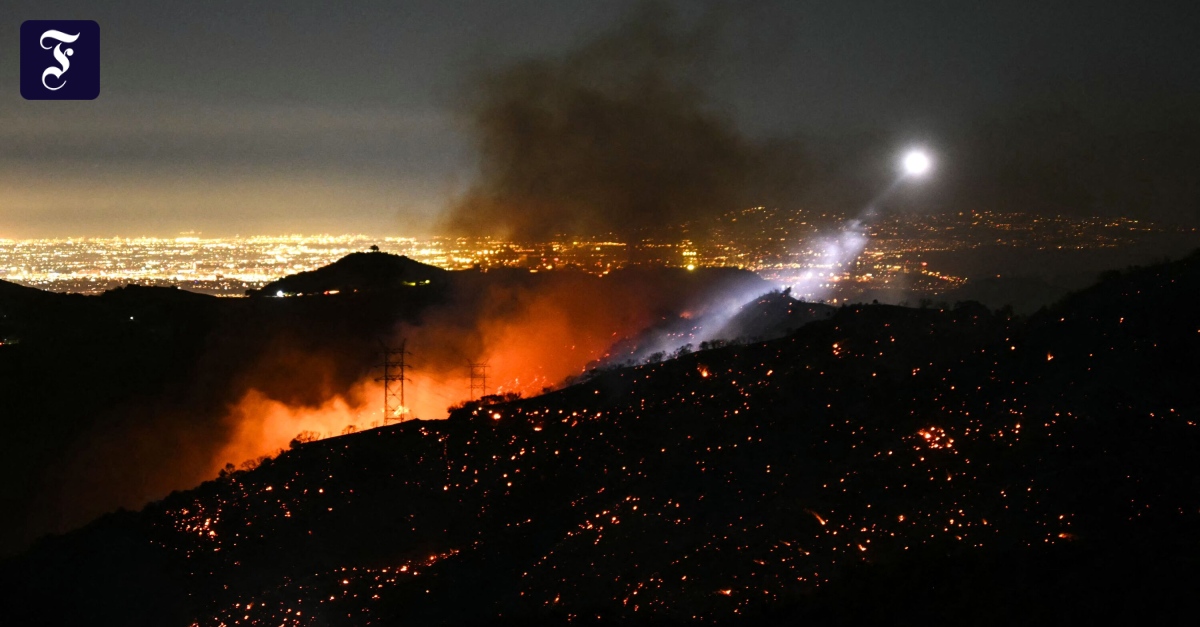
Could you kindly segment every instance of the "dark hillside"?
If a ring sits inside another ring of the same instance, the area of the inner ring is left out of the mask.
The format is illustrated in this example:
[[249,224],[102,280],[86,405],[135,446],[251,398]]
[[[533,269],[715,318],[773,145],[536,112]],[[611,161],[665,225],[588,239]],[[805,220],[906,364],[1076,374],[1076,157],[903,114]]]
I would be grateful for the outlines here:
[[1115,276],[1028,320],[1012,319],[969,303],[948,310],[871,306],[846,307],[779,340],[705,351],[663,363],[603,373],[582,384],[536,398],[493,406],[468,406],[445,421],[411,423],[303,445],[250,472],[237,472],[153,504],[140,513],[108,516],[82,531],[42,542],[34,551],[0,566],[5,614],[20,623],[204,625],[528,624],[571,622],[779,624],[809,620],[850,624],[1000,624],[1131,620],[1162,623],[1189,613],[1200,554],[1200,473],[1196,466],[1200,409],[1193,387],[1200,374],[1200,316],[1185,303],[1200,287],[1200,255]]
[[820,303],[804,302],[791,297],[789,291],[768,293],[747,304],[725,324],[718,336],[732,340],[755,340],[774,339],[792,332],[808,323],[833,317],[837,307]]
[[[36,536],[72,529],[118,506],[134,508],[212,476],[225,462],[238,463],[276,450],[305,425],[262,441],[240,427],[259,415],[239,411],[249,393],[302,414],[337,399],[374,409],[375,398],[355,397],[360,383],[377,375],[380,341],[408,337],[420,359],[418,375],[446,383],[415,412],[424,417],[438,417],[467,394],[458,384],[467,360],[485,354],[504,338],[555,332],[556,338],[539,342],[528,355],[520,352],[508,372],[492,371],[492,376],[538,380],[532,391],[557,383],[611,346],[614,339],[637,331],[656,320],[679,320],[681,312],[766,291],[765,283],[754,273],[732,269],[630,268],[601,277],[573,270],[533,273],[523,270],[446,272],[391,255],[376,253],[348,257],[311,275],[345,288],[359,271],[381,278],[382,287],[304,297],[221,299],[175,289],[126,287],[95,296],[49,293],[10,284],[0,284],[0,424],[0,469],[9,480],[0,484],[0,557],[24,550]],[[254,447],[249,453],[237,448],[230,458],[216,459],[236,437]],[[509,355],[524,346],[505,345],[495,349]],[[415,280],[426,274],[433,277],[427,285]]]
[[[328,392],[313,380],[349,387],[370,368],[379,337],[390,333],[397,321],[412,317],[441,297],[436,290],[405,288],[349,295],[344,299],[221,299],[176,289],[127,286],[96,296],[50,293],[5,283],[0,288],[0,424],[6,434],[0,445],[0,472],[9,479],[0,485],[0,556],[8,553],[47,531],[69,528],[114,506],[118,503],[139,504],[168,492],[169,486],[190,485],[197,477],[165,474],[170,466],[204,464],[223,427],[219,421],[228,406],[252,385],[270,396],[298,403],[320,403]],[[292,372],[315,362],[323,369]]]

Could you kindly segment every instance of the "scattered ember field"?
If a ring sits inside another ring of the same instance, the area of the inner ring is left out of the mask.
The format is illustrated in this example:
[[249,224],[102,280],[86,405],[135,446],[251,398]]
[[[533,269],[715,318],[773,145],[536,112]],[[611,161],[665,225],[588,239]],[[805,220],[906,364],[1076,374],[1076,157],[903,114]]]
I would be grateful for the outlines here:
[[1200,314],[1186,302],[1200,285],[1200,256],[1114,276],[1026,320],[967,305],[946,309],[849,306],[780,340],[703,351],[658,364],[607,371],[566,389],[513,403],[466,406],[444,421],[416,421],[297,446],[252,470],[234,472],[131,513],[112,514],[75,533],[42,541],[32,552],[3,564],[3,587],[14,596],[3,613],[47,624],[123,617],[123,624],[227,625],[512,624],[572,622],[769,624],[797,620],[1002,623],[1063,617],[1166,616],[1197,583],[1200,477],[1193,460],[1200,438],[1194,382],[1200,372]]

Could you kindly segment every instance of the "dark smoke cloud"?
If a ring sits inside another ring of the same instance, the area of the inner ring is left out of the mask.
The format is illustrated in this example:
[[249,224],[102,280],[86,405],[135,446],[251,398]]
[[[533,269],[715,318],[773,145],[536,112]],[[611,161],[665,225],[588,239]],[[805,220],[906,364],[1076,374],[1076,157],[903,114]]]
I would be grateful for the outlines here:
[[1042,85],[997,78],[1000,95],[991,108],[941,116],[925,111],[890,119],[864,120],[855,133],[814,128],[799,110],[788,137],[764,140],[747,137],[708,90],[722,55],[720,17],[715,13],[686,28],[665,4],[645,4],[616,26],[562,55],[527,59],[476,73],[464,101],[478,158],[478,179],[450,208],[446,224],[452,231],[542,240],[557,234],[638,236],[686,222],[702,227],[705,219],[733,209],[761,205],[805,212],[806,218],[819,221],[821,215],[856,216],[896,179],[896,158],[910,145],[924,145],[937,155],[937,175],[920,185],[905,186],[889,198],[884,210],[935,212],[979,209],[1077,215],[1124,215],[1195,225],[1200,217],[1200,190],[1191,171],[1200,143],[1196,89],[1181,90],[1169,85],[1099,85],[1083,76]]
[[705,69],[716,47],[716,18],[709,17],[692,29],[679,28],[669,8],[647,3],[620,25],[561,57],[531,59],[481,73],[470,93],[469,113],[478,150],[479,180],[451,209],[448,222],[452,230],[539,239],[556,234],[626,234],[710,216],[740,207],[777,202],[795,187],[802,168],[799,146],[787,140],[757,141],[743,136],[733,122],[712,103],[705,92]]

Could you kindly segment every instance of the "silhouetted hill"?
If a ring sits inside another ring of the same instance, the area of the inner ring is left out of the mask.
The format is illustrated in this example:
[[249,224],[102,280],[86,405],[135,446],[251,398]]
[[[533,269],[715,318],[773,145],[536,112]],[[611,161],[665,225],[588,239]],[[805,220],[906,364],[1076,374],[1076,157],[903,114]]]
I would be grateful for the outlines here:
[[788,292],[770,292],[747,304],[732,318],[726,323],[718,335],[722,338],[733,340],[741,338],[759,340],[781,337],[811,322],[832,317],[837,310],[836,307],[819,303],[808,303],[792,298]]
[[35,295],[46,294],[40,290],[20,285],[6,281],[0,280],[0,302],[10,302],[11,300],[35,297]]
[[942,294],[936,298],[939,302],[976,301],[995,308],[1009,306],[1018,314],[1028,315],[1043,307],[1057,302],[1068,294],[1068,289],[1048,282],[1038,277],[1007,277],[1003,278],[985,278],[969,281],[965,286]]
[[19,340],[19,329],[17,324],[18,310],[27,306],[27,302],[40,297],[45,292],[0,280],[0,345],[15,345]]
[[365,253],[352,253],[333,263],[316,270],[294,274],[271,283],[259,290],[257,294],[272,296],[282,293],[288,295],[300,295],[323,294],[330,292],[342,292],[369,291],[434,284],[443,281],[448,274],[445,270],[415,261],[407,257],[378,252]]
[[1193,590],[1200,581],[1200,473],[1193,460],[1200,441],[1200,407],[1193,383],[1200,378],[1200,314],[1188,303],[1200,287],[1200,257],[1115,275],[1030,319],[1009,318],[972,303],[948,309],[848,306],[781,339],[695,353],[676,360],[604,373],[582,384],[531,399],[486,407],[469,405],[446,421],[419,421],[301,445],[252,471],[233,473],[135,512],[110,515],[78,532],[42,541],[34,551],[0,565],[3,614],[17,624],[279,625],[632,623],[867,624],[1173,622],[1194,612]]
[[220,419],[250,386],[293,403],[320,402],[322,391],[312,380],[349,387],[370,366],[380,336],[433,302],[435,296],[400,290],[362,295],[343,304],[334,299],[222,299],[177,289],[130,286],[95,296],[53,293],[7,284],[0,286],[0,414],[0,472],[7,480],[0,483],[0,555],[9,554],[45,532],[70,528],[120,503],[139,504],[167,493],[169,486],[188,485],[172,474],[147,472],[148,468],[203,463],[212,446],[224,439]]

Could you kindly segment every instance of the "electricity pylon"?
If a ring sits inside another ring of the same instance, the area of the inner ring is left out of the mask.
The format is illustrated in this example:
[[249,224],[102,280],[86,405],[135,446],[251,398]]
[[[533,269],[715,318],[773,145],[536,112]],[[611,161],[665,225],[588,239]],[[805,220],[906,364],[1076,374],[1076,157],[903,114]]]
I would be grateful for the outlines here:
[[383,376],[377,377],[375,381],[384,383],[383,424],[387,425],[389,421],[403,422],[409,411],[405,397],[405,384],[408,380],[406,376],[406,357],[412,354],[405,350],[406,340],[401,340],[399,349],[395,349],[386,344],[381,342],[383,361],[379,366],[383,369]]
[[476,399],[481,398],[487,394],[487,375],[488,363],[483,363],[469,362],[470,370],[470,395],[472,399]]

